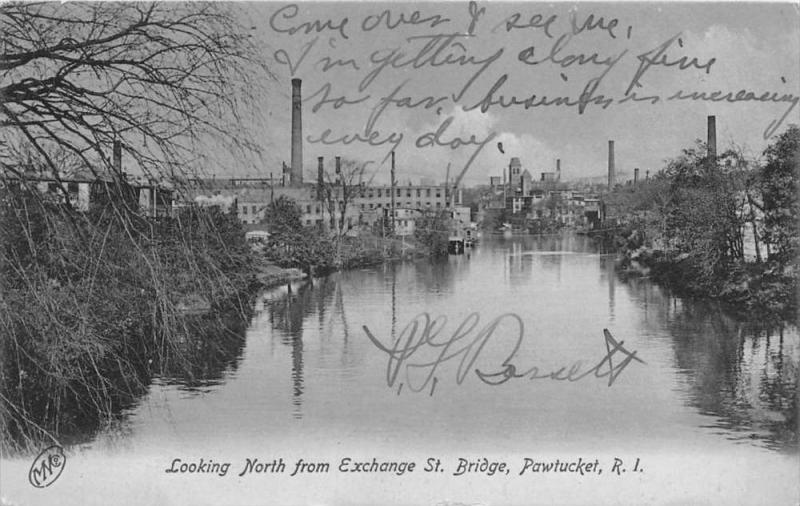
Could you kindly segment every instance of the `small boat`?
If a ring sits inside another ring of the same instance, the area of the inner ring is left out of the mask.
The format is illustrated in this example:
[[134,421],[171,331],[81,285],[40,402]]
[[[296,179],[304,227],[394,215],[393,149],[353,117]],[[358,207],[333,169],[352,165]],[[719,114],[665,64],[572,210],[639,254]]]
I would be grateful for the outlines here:
[[476,244],[478,240],[477,238],[479,233],[475,227],[464,228],[464,241],[466,247],[472,247]]
[[448,252],[451,254],[463,254],[465,247],[465,239],[460,236],[450,236],[448,240]]

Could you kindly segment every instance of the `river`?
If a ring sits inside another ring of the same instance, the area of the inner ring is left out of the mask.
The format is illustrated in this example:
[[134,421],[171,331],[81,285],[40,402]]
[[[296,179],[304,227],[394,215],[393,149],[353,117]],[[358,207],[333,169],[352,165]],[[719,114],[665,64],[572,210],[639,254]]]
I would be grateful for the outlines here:
[[[798,498],[797,386],[800,345],[797,327],[769,328],[708,302],[679,299],[642,278],[624,279],[614,272],[614,255],[603,253],[585,236],[490,238],[466,254],[437,262],[409,262],[334,274],[311,285],[296,284],[267,292],[257,301],[255,314],[240,344],[221,351],[191,375],[160,376],[136,404],[125,409],[114,421],[66,448],[67,462],[59,479],[44,490],[31,487],[26,476],[35,454],[5,458],[2,464],[2,498],[9,504],[563,504],[797,504]],[[526,460],[599,462],[602,472],[520,473]],[[417,462],[413,473],[338,472],[343,460]],[[428,330],[433,339],[389,360],[393,341],[422,340],[426,315],[439,320]],[[168,473],[167,469],[201,461],[230,465],[227,473]],[[250,458],[266,464],[279,457],[287,464],[285,473],[241,473]],[[489,473],[490,465],[455,477],[460,458],[472,463],[506,462],[509,473]],[[307,463],[330,463],[330,472],[290,476],[300,458]],[[441,471],[424,472],[428,462],[440,462]],[[518,378],[501,374],[511,363]],[[444,349],[452,357],[435,364]],[[609,353],[617,374],[609,376]]]

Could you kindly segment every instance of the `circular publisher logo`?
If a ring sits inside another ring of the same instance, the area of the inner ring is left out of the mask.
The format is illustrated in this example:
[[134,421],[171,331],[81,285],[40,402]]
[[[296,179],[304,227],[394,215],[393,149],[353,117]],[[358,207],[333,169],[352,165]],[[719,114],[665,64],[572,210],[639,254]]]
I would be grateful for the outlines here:
[[40,488],[44,488],[55,482],[61,474],[65,466],[66,458],[62,448],[56,444],[43,450],[36,458],[32,464],[29,473],[29,482],[35,487]]

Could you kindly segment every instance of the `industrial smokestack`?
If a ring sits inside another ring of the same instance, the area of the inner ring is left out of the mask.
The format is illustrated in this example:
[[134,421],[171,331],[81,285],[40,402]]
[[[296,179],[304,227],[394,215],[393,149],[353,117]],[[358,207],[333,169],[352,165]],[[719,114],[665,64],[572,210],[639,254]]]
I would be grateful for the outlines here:
[[712,161],[716,159],[716,155],[717,151],[716,146],[716,131],[715,116],[707,116],[707,142],[708,158]]
[[635,186],[638,182],[639,177],[639,173],[640,169],[639,168],[635,168],[634,171],[634,177],[633,182]]
[[609,139],[608,144],[608,188],[612,189],[615,183],[615,169],[614,146],[614,141]]
[[303,165],[302,142],[302,115],[301,92],[301,80],[297,78],[291,79],[292,87],[291,152],[291,172],[290,183],[294,186],[303,184]]
[[335,171],[337,175],[341,173],[341,158],[340,156],[336,156],[335,159]]
[[318,163],[317,186],[318,186],[317,191],[318,200],[323,201],[324,173],[324,159],[321,155],[318,158]]

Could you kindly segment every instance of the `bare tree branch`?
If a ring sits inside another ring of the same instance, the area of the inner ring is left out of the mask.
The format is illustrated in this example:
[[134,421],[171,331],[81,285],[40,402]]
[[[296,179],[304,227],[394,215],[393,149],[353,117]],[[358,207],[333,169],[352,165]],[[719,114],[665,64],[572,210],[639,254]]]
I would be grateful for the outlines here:
[[[254,112],[257,89],[274,77],[260,59],[248,33],[240,26],[235,4],[211,3],[64,3],[48,2],[40,3],[8,3],[0,7],[0,30],[4,35],[0,69],[0,143],[30,143],[41,155],[60,145],[89,160],[109,163],[106,153],[114,140],[122,140],[127,153],[144,174],[184,174],[189,164],[204,155],[196,150],[210,139],[222,144],[234,154],[257,154],[259,147],[241,114]],[[55,174],[57,168],[44,156],[46,163]]]

